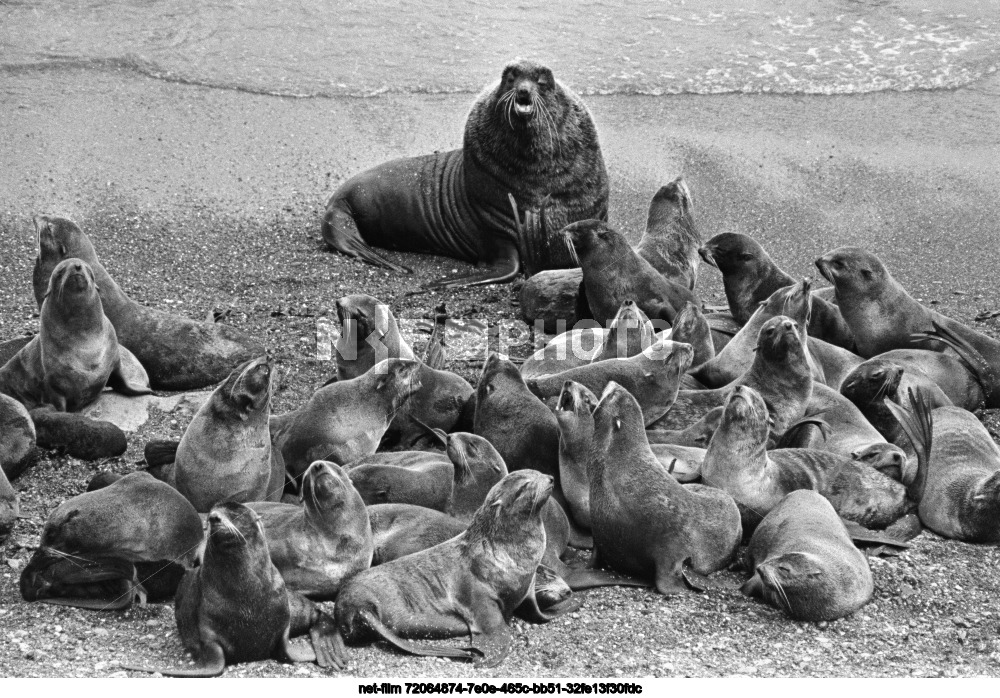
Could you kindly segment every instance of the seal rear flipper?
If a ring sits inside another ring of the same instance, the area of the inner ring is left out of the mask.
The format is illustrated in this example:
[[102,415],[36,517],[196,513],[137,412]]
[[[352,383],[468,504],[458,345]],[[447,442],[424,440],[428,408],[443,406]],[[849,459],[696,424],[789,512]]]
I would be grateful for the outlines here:
[[338,201],[331,201],[324,216],[321,227],[321,232],[325,242],[332,249],[340,252],[350,257],[357,258],[372,265],[384,268],[400,273],[413,274],[412,270],[407,267],[390,262],[377,253],[363,241],[361,234],[353,217],[349,211],[345,210],[346,202]]
[[482,266],[482,271],[468,275],[454,275],[444,277],[436,281],[425,284],[420,290],[436,290],[504,283],[512,281],[518,276],[520,269],[520,259],[516,246],[509,240],[497,241],[498,245],[497,255],[487,264]]
[[358,612],[358,620],[368,626],[372,632],[398,649],[406,653],[421,656],[443,657],[473,661],[479,655],[483,653],[475,648],[464,648],[440,646],[429,646],[417,645],[400,637],[373,614],[368,610]]
[[491,633],[476,635],[470,649],[480,654],[481,658],[472,660],[475,668],[493,668],[499,666],[512,650],[514,641],[513,635],[506,623],[494,627]]
[[107,385],[117,392],[127,396],[133,396],[151,394],[150,380],[145,369],[132,352],[119,344],[119,361],[108,378]]
[[443,371],[446,360],[445,342],[447,331],[448,314],[443,303],[435,309],[434,323],[431,335],[428,341],[423,360],[424,364],[429,368]]
[[170,471],[176,459],[176,454],[180,444],[179,440],[154,440],[147,442],[144,451],[144,458],[147,464],[145,471],[158,480],[166,482]]
[[571,569],[562,577],[573,591],[579,591],[594,588],[612,586],[649,588],[653,586],[652,581],[642,580],[609,570],[593,569]]
[[[297,592],[287,591],[290,615],[289,630],[284,639],[283,651],[291,662],[301,662],[314,661],[323,668],[334,668],[342,670],[347,668],[347,660],[346,647],[333,619],[321,610],[317,604]],[[309,634],[312,650],[307,652],[288,643],[289,637],[300,635],[306,632]]]
[[909,544],[904,540],[900,539],[893,535],[880,531],[871,530],[855,522],[841,518],[842,521],[850,537],[857,547],[863,547],[867,545],[887,545],[903,549],[910,548]]
[[772,432],[772,436],[775,440],[775,445],[768,448],[811,448],[813,441],[807,434],[800,431],[806,426],[813,425],[818,427],[823,441],[827,441],[832,432],[829,423],[819,417],[822,412],[802,418],[793,423],[780,435]]
[[937,321],[932,321],[933,331],[918,333],[910,336],[913,340],[919,344],[918,340],[931,339],[941,342],[957,354],[961,362],[977,381],[982,389],[984,401],[988,401],[993,391],[994,386],[1000,385],[1000,379],[995,368],[984,358],[980,352],[967,341],[949,328],[941,325]]
[[222,647],[217,643],[202,645],[202,652],[195,667],[190,669],[176,668],[151,668],[132,665],[120,665],[123,670],[147,673],[159,673],[166,677],[185,678],[209,678],[221,676],[225,669],[225,659]]
[[923,497],[932,444],[933,426],[930,401],[923,391],[918,390],[916,395],[911,387],[907,389],[911,409],[901,406],[886,398],[882,402],[896,418],[913,447],[917,457],[917,471],[907,488],[907,495],[913,501],[919,504]]

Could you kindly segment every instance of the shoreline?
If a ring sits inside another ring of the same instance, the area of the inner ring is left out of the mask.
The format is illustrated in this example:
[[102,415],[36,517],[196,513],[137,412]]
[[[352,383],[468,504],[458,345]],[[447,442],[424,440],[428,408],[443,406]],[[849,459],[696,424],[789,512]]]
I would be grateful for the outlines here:
[[[0,341],[38,328],[30,281],[34,253],[33,214],[48,213],[73,217],[92,238],[106,268],[136,301],[197,318],[214,307],[234,307],[229,323],[260,336],[282,372],[275,412],[296,407],[332,373],[332,366],[314,358],[316,318],[331,317],[336,297],[364,291],[390,303],[399,316],[419,317],[444,299],[453,316],[507,321],[519,317],[510,285],[405,297],[404,292],[464,265],[444,258],[388,253],[414,267],[415,275],[401,278],[324,251],[319,235],[319,214],[336,185],[357,171],[388,159],[459,147],[470,95],[392,95],[360,99],[294,100],[178,84],[111,71],[60,70],[3,76],[0,104],[9,121],[1,133],[0,208]],[[752,234],[788,273],[817,277],[812,260],[838,245],[861,244],[878,253],[914,296],[967,323],[979,310],[1000,308],[1000,205],[993,191],[1000,180],[1000,135],[996,128],[1000,75],[973,88],[931,93],[882,93],[842,96],[739,95],[617,96],[585,98],[599,129],[611,181],[611,222],[636,239],[645,223],[648,200],[660,185],[683,173],[693,193],[702,238],[729,231]],[[741,597],[737,572],[720,574],[723,589],[666,598],[642,589],[602,589],[584,593],[582,611],[540,627],[515,621],[515,651],[498,669],[481,671],[458,663],[401,656],[378,646],[350,649],[351,671],[341,674],[268,662],[230,667],[227,676],[717,676],[739,674],[771,676],[893,676],[950,672],[1000,677],[1000,614],[995,609],[1000,549],[949,542],[925,532],[902,557],[872,561],[877,589],[872,603],[853,616],[825,626],[790,621],[774,608]],[[130,437],[126,456],[96,465],[49,454],[16,483],[25,516],[0,554],[0,676],[108,676],[119,662],[175,666],[182,655],[170,603],[106,614],[21,602],[15,565],[26,561],[49,511],[82,488],[96,469],[133,470],[150,438],[179,438],[187,418],[160,414]],[[719,273],[703,265],[698,290],[709,304],[724,303]],[[995,320],[975,327],[997,336]],[[460,372],[474,383],[478,366]]]

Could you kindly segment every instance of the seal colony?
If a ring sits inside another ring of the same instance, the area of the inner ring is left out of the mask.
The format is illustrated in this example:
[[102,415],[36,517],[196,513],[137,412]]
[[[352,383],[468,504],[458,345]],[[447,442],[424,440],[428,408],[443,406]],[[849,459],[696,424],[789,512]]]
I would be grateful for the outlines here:
[[[649,594],[736,593],[724,570],[744,567],[743,593],[773,605],[792,620],[829,622],[863,609],[878,589],[862,547],[900,551],[923,529],[973,545],[1000,543],[1000,448],[972,411],[999,404],[1000,341],[920,305],[872,251],[841,247],[815,262],[832,287],[821,290],[780,270],[757,240],[725,232],[703,243],[694,222],[694,198],[680,177],[652,197],[645,236],[635,249],[607,221],[608,183],[593,121],[584,104],[542,65],[512,63],[471,107],[463,149],[385,164],[343,183],[329,202],[321,230],[330,248],[402,272],[369,245],[447,255],[481,264],[478,273],[431,284],[440,287],[511,281],[520,271],[532,276],[520,294],[543,295],[558,287],[532,279],[577,264],[574,293],[534,299],[564,323],[586,315],[607,327],[571,328],[521,363],[491,352],[475,386],[448,368],[446,330],[435,335],[422,359],[403,338],[392,309],[360,288],[334,288],[341,333],[332,378],[282,415],[271,412],[280,363],[235,328],[163,314],[133,302],[103,268],[87,235],[70,220],[46,215],[34,218],[38,252],[32,283],[41,311],[37,338],[9,340],[0,378],[0,541],[17,531],[19,476],[32,466],[36,448],[57,447],[96,458],[124,447],[124,438],[78,412],[108,387],[132,396],[169,388],[215,386],[179,438],[147,441],[145,467],[129,474],[98,472],[87,490],[53,508],[19,586],[23,600],[105,611],[174,599],[181,647],[195,659],[194,667],[165,669],[130,660],[124,668],[180,676],[217,676],[232,664],[273,659],[345,670],[356,645],[380,642],[383,650],[498,666],[512,653],[530,653],[511,630],[513,616],[538,624],[588,608],[586,590],[599,586],[649,587]],[[730,312],[709,312],[695,291],[701,260],[720,271]]]

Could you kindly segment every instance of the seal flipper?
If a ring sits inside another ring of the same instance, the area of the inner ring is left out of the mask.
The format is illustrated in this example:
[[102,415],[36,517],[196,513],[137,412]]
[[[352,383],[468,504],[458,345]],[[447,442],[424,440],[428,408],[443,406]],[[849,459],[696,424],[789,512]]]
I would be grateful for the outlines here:
[[920,340],[929,339],[941,342],[957,354],[961,362],[978,382],[983,392],[984,401],[988,401],[995,386],[1000,385],[1000,379],[997,372],[975,347],[949,328],[941,325],[936,321],[932,321],[933,331],[918,333],[910,336],[915,343],[920,344]]
[[196,667],[189,669],[174,669],[152,668],[129,665],[120,665],[122,669],[129,671],[135,671],[147,673],[159,673],[166,677],[187,678],[209,678],[221,676],[225,669],[225,660],[223,648],[216,642],[201,645],[201,653],[198,658]]
[[[343,670],[347,668],[346,648],[333,620],[312,601],[296,592],[287,591],[290,615],[289,630],[283,638],[282,650],[291,662],[309,662],[314,661],[321,667]],[[288,641],[290,637],[301,635],[308,632],[312,647],[311,651],[291,645]]]
[[468,660],[474,660],[477,655],[475,648],[437,647],[417,645],[402,638],[389,628],[374,614],[368,610],[364,610],[357,613],[357,620],[365,624],[372,632],[403,652],[419,656],[441,657]]
[[427,344],[423,361],[428,368],[443,371],[446,361],[445,341],[447,332],[447,322],[449,318],[443,303],[435,309],[433,330]]
[[169,479],[171,477],[172,467],[176,459],[176,454],[181,441],[167,440],[153,440],[146,443],[144,450],[144,458],[147,464],[145,471],[158,480],[170,484]]
[[687,586],[684,578],[683,571],[684,561],[679,561],[669,566],[658,563],[657,565],[655,579],[655,587],[658,592],[667,596],[680,593],[687,590]]
[[132,352],[119,344],[119,360],[109,377],[107,385],[117,392],[127,396],[133,396],[151,394],[150,380],[145,369]]
[[488,265],[484,265],[483,271],[469,275],[457,275],[444,277],[436,281],[425,284],[419,291],[448,289],[463,287],[505,283],[512,281],[518,276],[520,269],[520,257],[516,246],[512,240],[496,240],[496,253],[491,260]]
[[888,399],[884,399],[883,403],[898,420],[916,453],[917,459],[917,473],[907,487],[907,494],[911,500],[919,504],[923,498],[933,438],[933,427],[930,400],[919,388],[916,395],[911,387],[907,392],[911,407],[911,410],[901,406]]
[[[528,591],[521,603],[514,612],[520,617],[534,623],[545,623],[561,615],[574,612],[582,606],[582,602],[573,596],[572,591],[562,577],[554,570],[544,564],[540,564],[531,580]],[[556,598],[542,598],[543,602],[547,602],[543,611],[538,599],[542,595]],[[540,575],[543,583],[538,583]]]
[[377,253],[363,241],[361,234],[351,212],[345,208],[348,204],[344,200],[331,201],[323,218],[321,226],[321,232],[324,240],[329,247],[350,257],[356,258],[373,265],[401,273],[413,274],[412,270],[407,267],[390,262]]

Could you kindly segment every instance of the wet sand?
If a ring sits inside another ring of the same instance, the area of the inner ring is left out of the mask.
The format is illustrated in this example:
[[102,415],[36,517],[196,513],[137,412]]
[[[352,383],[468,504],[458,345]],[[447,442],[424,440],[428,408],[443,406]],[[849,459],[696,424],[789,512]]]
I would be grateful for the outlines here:
[[[6,74],[0,104],[5,123],[0,138],[0,340],[38,329],[29,278],[35,249],[31,216],[42,212],[70,216],[91,235],[104,264],[133,298],[195,318],[218,306],[235,309],[228,321],[260,336],[283,372],[276,412],[299,405],[333,371],[329,364],[314,360],[315,321],[343,294],[364,291],[389,301],[400,315],[418,316],[443,299],[456,316],[515,319],[510,286],[405,298],[402,293],[461,264],[440,258],[396,254],[417,272],[403,279],[325,252],[317,229],[320,212],[336,185],[355,172],[387,159],[458,147],[471,95],[389,96],[365,99],[287,99],[169,83],[123,73],[74,70]],[[790,274],[816,276],[812,261],[828,249],[848,244],[870,247],[917,297],[966,322],[980,310],[1000,308],[998,213],[1000,78],[961,90],[826,97],[752,96],[590,97],[612,183],[611,220],[636,239],[644,224],[648,199],[660,185],[682,173],[689,182],[703,239],[727,230],[752,234]],[[518,622],[516,652],[497,670],[483,673],[461,664],[404,658],[380,648],[352,649],[352,675],[554,676],[730,675],[902,675],[943,672],[1000,674],[996,608],[998,549],[951,543],[925,533],[903,558],[872,562],[877,590],[874,604],[828,628],[788,621],[776,610],[741,597],[736,572],[722,575],[726,590],[664,599],[647,591],[613,589],[588,592],[581,613],[539,628]],[[171,606],[161,605],[119,614],[98,614],[20,602],[16,566],[26,560],[49,511],[80,490],[95,469],[133,470],[147,438],[178,438],[187,422],[163,419],[130,436],[127,456],[97,465],[50,454],[16,484],[26,516],[1,555],[15,564],[0,575],[0,675],[108,675],[117,661],[174,665],[180,655]],[[268,662],[229,670],[231,675],[252,676],[322,672]],[[707,302],[723,301],[718,273],[703,266],[699,290]],[[996,335],[996,324],[977,326]]]

